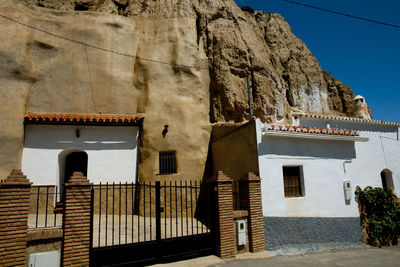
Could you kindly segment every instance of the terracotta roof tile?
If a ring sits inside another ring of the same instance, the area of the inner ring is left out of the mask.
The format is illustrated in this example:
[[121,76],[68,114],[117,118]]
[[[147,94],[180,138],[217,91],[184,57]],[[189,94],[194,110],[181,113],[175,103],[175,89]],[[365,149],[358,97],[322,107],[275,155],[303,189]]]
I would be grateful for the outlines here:
[[67,124],[90,125],[122,125],[120,126],[129,125],[137,125],[141,123],[145,116],[143,115],[128,115],[94,114],[70,114],[48,113],[27,113],[24,118],[24,124]]
[[400,124],[396,122],[379,120],[372,120],[359,118],[351,117],[347,117],[328,115],[310,114],[306,113],[297,113],[293,115],[299,117],[317,119],[334,120],[345,121],[354,122],[358,122],[372,124],[379,124],[396,126],[400,126]]
[[272,124],[271,124],[266,124],[265,126],[265,130],[270,131],[281,131],[290,132],[311,134],[320,135],[340,135],[355,136],[359,136],[359,132],[351,130],[337,129],[320,128],[316,127],[293,126],[276,125]]

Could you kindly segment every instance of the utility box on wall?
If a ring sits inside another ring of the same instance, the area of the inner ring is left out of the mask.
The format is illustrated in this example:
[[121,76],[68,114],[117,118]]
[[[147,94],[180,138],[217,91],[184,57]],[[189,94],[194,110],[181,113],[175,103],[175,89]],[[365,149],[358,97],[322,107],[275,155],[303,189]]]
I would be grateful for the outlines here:
[[247,244],[246,243],[246,223],[245,219],[238,219],[240,220],[236,220],[237,228],[237,241],[239,246]]
[[344,181],[343,188],[344,186],[344,189],[345,201],[348,202],[351,200],[352,193],[351,190],[351,182],[349,181]]

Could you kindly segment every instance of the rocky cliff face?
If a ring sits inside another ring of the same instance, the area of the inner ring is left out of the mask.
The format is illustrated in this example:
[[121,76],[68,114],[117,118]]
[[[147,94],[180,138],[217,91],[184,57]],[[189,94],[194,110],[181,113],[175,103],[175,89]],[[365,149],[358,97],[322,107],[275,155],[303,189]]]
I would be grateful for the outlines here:
[[[141,152],[141,176],[152,176],[157,174],[157,151],[177,150],[180,177],[199,178],[203,170],[197,166],[204,166],[210,134],[210,122],[232,121],[239,122],[249,118],[246,78],[246,69],[249,69],[254,115],[264,121],[289,120],[291,113],[295,111],[329,114],[352,115],[354,107],[352,90],[320,68],[318,62],[301,40],[294,36],[288,24],[280,15],[261,12],[250,13],[242,11],[232,0],[23,0],[16,1],[3,0],[0,4],[0,14],[10,17],[13,21],[1,17],[0,68],[1,83],[0,88],[0,122],[7,126],[0,134],[0,140],[4,153],[0,153],[0,175],[4,176],[13,168],[19,167],[23,137],[23,117],[26,112],[117,113],[131,114],[145,113],[143,148]],[[169,124],[169,132],[164,139],[161,134],[164,124]]]
[[139,16],[150,19],[188,18],[196,19],[196,29],[188,24],[185,30],[195,32],[197,36],[198,48],[203,49],[207,57],[210,76],[210,118],[212,122],[221,121],[234,121],[238,122],[248,119],[248,103],[246,79],[246,67],[249,71],[252,88],[252,96],[254,115],[264,120],[271,121],[288,118],[292,111],[299,111],[324,114],[352,115],[354,107],[353,99],[354,95],[351,89],[321,69],[319,63],[303,42],[293,34],[289,25],[280,15],[261,12],[245,12],[239,9],[233,1],[202,1],[198,0],[184,1],[177,0],[161,1],[135,0],[69,0],[65,1],[47,0],[24,0],[32,4],[60,10],[86,10],[117,14],[124,16],[133,17]]

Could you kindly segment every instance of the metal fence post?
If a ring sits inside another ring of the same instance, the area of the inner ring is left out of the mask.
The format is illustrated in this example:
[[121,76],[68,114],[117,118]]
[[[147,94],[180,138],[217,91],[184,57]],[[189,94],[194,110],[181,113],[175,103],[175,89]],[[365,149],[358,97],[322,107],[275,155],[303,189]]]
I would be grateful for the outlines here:
[[156,192],[156,239],[157,241],[161,240],[161,209],[160,190],[160,181],[156,181],[156,188],[155,186]]

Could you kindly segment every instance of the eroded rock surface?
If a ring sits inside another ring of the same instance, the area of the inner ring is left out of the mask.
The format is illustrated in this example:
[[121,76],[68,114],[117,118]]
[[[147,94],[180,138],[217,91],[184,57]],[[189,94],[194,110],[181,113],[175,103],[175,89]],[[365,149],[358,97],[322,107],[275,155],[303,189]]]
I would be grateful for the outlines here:
[[280,15],[261,12],[245,12],[239,9],[233,1],[195,1],[171,0],[167,1],[129,0],[69,0],[65,1],[45,0],[24,0],[31,4],[62,10],[86,10],[117,14],[130,17],[142,17],[151,20],[155,19],[188,18],[196,19],[196,29],[187,24],[186,31],[196,31],[199,49],[204,50],[209,62],[210,78],[210,118],[212,122],[221,121],[234,121],[238,122],[248,119],[248,107],[246,77],[245,68],[249,69],[252,88],[252,95],[255,115],[263,120],[270,121],[285,119],[294,110],[315,113],[329,114],[352,115],[354,107],[352,100],[354,95],[351,89],[322,70],[317,60],[308,49],[304,43],[293,34],[289,25]]
[[[299,111],[323,114],[353,115],[353,91],[321,69],[317,60],[302,41],[293,34],[289,25],[280,15],[261,12],[250,13],[242,11],[232,0],[23,0],[16,1],[3,0],[0,4],[0,13],[16,21],[0,18],[0,31],[2,35],[0,45],[0,105],[1,113],[0,122],[7,126],[0,134],[2,148],[7,152],[0,155],[0,175],[4,176],[13,168],[19,168],[21,150],[23,143],[23,116],[27,112],[120,113],[129,114],[146,113],[140,171],[142,176],[154,176],[157,172],[157,151],[177,150],[178,156],[179,176],[187,178],[199,178],[202,174],[200,166],[204,166],[210,133],[210,122],[234,121],[239,122],[249,119],[248,98],[246,80],[246,69],[248,69],[252,88],[253,114],[264,121],[289,121],[290,113]],[[169,132],[164,139],[161,134],[164,124],[169,124]],[[58,35],[62,38],[19,24],[15,21]],[[180,65],[194,66],[189,68]]]

